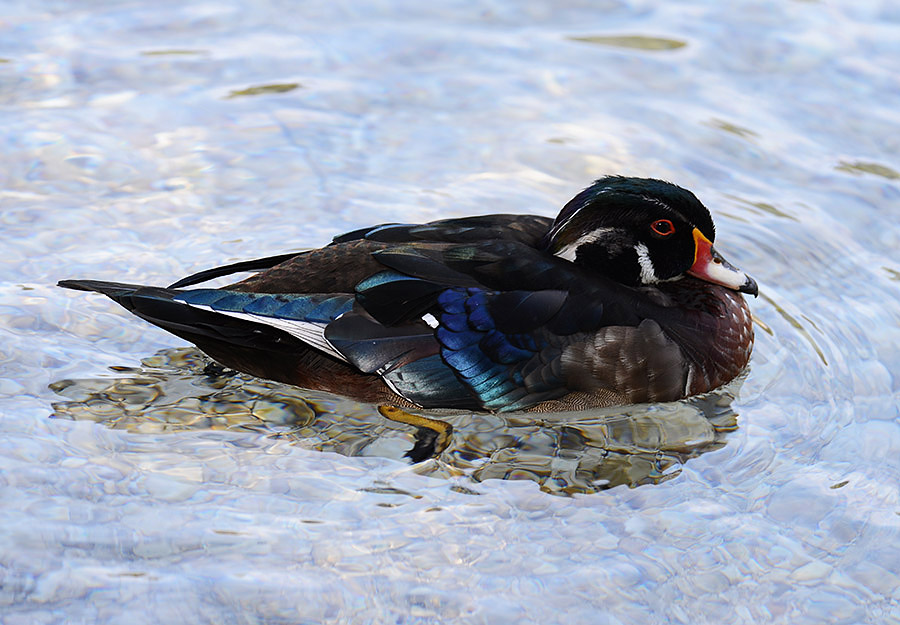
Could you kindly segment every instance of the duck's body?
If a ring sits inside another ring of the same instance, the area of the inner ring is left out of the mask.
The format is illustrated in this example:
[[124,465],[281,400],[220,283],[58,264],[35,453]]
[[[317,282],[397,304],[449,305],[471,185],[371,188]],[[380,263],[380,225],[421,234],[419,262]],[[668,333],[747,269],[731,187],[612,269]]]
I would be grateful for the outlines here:
[[[192,276],[164,289],[93,281],[63,281],[61,286],[104,293],[139,316],[191,342],[219,362],[234,369],[307,388],[327,390],[364,401],[488,411],[568,409],[676,399],[709,391],[733,379],[747,365],[753,341],[750,313],[738,290],[755,293],[755,283],[720,259],[710,245],[714,235],[708,213],[690,192],[659,181],[606,177],[568,203],[556,220],[533,216],[497,215],[440,221],[422,225],[386,225],[348,233],[324,248],[224,267]],[[247,269],[264,270],[225,289],[184,289],[205,280]]]

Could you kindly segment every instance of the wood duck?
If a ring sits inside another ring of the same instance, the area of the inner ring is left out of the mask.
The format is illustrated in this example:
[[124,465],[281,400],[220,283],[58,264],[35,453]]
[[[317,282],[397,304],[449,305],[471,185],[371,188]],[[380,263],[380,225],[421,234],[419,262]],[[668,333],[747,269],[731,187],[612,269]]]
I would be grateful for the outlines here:
[[[193,274],[165,288],[86,280],[61,280],[61,287],[103,293],[141,318],[191,342],[221,364],[243,372],[307,388],[325,390],[367,402],[406,407],[449,408],[479,411],[549,411],[672,400],[709,391],[735,378],[748,363],[753,343],[751,316],[741,293],[758,294],[755,281],[728,263],[714,248],[715,228],[709,212],[693,193],[665,181],[615,176],[599,179],[567,203],[555,220],[541,216],[504,214],[443,220],[419,225],[389,224],[360,229],[337,237],[323,248],[238,263]],[[225,288],[188,288],[211,279],[244,271],[259,272]]]

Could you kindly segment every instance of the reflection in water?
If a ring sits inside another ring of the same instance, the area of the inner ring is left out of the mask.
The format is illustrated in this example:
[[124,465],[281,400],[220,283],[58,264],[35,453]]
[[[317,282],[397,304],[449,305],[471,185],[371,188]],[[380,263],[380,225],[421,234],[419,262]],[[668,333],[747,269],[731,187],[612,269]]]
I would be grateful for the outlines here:
[[859,175],[866,174],[871,174],[891,180],[895,180],[900,179],[900,173],[887,166],[877,163],[859,161],[851,162],[842,161],[834,168],[837,170]]
[[[417,465],[420,474],[445,477],[466,475],[476,482],[493,478],[534,480],[547,492],[565,494],[593,492],[619,485],[633,486],[664,481],[677,475],[686,459],[724,445],[723,434],[737,427],[737,416],[730,406],[740,381],[707,396],[679,402],[555,414],[518,414],[500,415],[434,411],[426,413],[453,425],[452,441],[440,457]],[[305,447],[352,456],[380,456],[401,459],[412,444],[412,428],[384,419],[374,407],[317,391],[309,391],[225,370],[193,348],[166,349],[144,360],[141,367],[114,367],[115,376],[90,379],[70,379],[52,383],[51,389],[67,399],[54,404],[54,417],[94,421],[115,428],[138,432],[172,432],[189,429],[249,429],[292,439]]]
[[596,36],[571,36],[566,38],[572,41],[625,48],[630,48],[648,51],[657,51],[672,50],[684,47],[687,43],[680,40],[638,35],[598,35]]
[[277,84],[258,85],[239,90],[232,90],[227,97],[230,98],[271,94],[285,93],[302,87],[299,83],[275,83]]

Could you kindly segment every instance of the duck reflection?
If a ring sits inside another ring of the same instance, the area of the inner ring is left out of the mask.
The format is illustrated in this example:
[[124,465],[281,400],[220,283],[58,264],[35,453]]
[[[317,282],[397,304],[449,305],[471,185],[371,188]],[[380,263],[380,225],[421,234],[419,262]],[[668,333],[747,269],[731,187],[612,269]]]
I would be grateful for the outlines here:
[[418,473],[435,476],[466,475],[475,482],[491,479],[526,479],[536,481],[544,491],[559,494],[589,493],[621,485],[635,486],[662,482],[678,475],[687,459],[723,446],[725,434],[737,427],[737,415],[731,406],[740,381],[706,395],[671,403],[632,406],[563,413],[476,414],[447,411],[423,411],[419,416],[389,407],[362,404],[326,393],[304,390],[223,369],[194,348],[165,349],[134,367],[114,367],[112,376],[84,379],[64,379],[49,386],[65,400],[53,403],[53,417],[97,422],[113,428],[137,432],[173,432],[196,429],[253,430],[272,436],[288,437],[304,447],[352,456],[413,457],[417,460],[435,454],[435,458],[418,464]]

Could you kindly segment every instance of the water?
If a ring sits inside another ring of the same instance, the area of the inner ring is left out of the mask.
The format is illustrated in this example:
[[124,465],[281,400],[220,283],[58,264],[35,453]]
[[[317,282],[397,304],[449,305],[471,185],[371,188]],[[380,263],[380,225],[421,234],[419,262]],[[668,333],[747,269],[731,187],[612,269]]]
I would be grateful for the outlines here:
[[[2,5],[2,206],[0,218],[0,623],[551,623],[900,623],[900,262],[900,183],[899,10],[889,2],[561,2],[421,3],[64,3],[45,1]],[[129,316],[105,298],[53,288],[59,278],[84,277],[160,284],[221,263],[321,245],[336,233],[377,222],[424,220],[489,212],[533,212],[549,215],[591,179],[607,173],[664,177],[693,190],[714,211],[722,253],[759,280],[757,343],[747,378],[706,400],[547,419],[449,415],[457,434],[443,461],[412,466],[401,458],[412,442],[409,430],[380,419],[369,406],[205,369],[205,360],[178,340]]]

